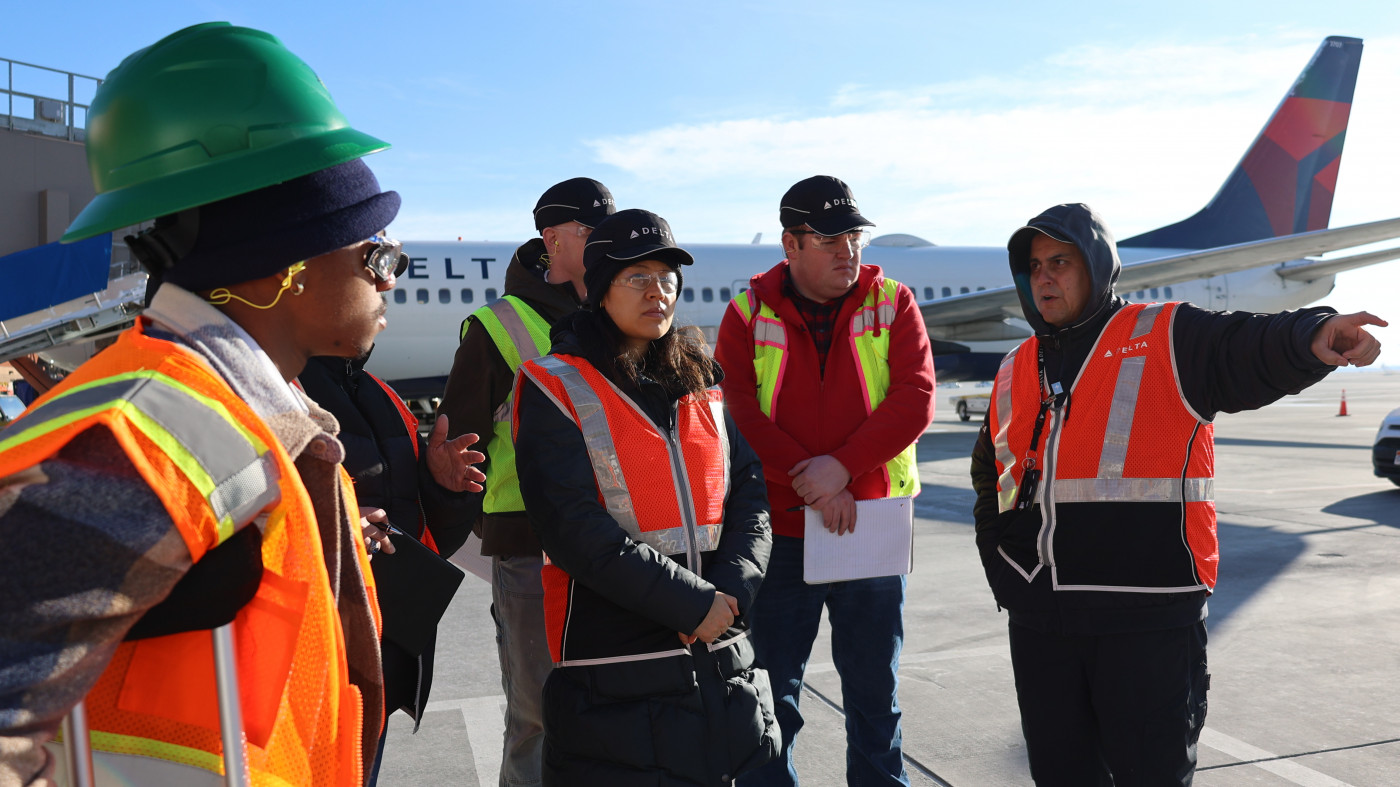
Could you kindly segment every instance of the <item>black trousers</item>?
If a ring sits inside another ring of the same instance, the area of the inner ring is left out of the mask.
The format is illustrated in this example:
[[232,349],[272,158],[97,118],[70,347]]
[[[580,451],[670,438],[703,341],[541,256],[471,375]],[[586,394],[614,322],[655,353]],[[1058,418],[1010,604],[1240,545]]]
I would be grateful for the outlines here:
[[1023,729],[1033,778],[1038,787],[1190,787],[1197,762],[1197,742],[1204,723],[1209,682],[1206,660],[1206,628],[1202,622],[1181,628],[1122,634],[1064,636],[1044,633],[1015,623],[1010,624],[1010,648]]

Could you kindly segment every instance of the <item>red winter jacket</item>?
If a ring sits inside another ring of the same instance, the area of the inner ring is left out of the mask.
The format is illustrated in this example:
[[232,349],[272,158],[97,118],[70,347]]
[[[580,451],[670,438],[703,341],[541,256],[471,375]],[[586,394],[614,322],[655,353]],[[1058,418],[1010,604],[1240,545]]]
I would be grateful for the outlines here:
[[751,277],[750,288],[779,315],[789,332],[786,368],[776,407],[778,421],[771,421],[760,409],[756,394],[752,331],[733,304],[725,311],[715,353],[724,370],[723,391],[736,425],[760,457],[767,482],[774,534],[799,537],[803,536],[803,513],[789,510],[804,503],[792,489],[788,471],[801,460],[828,454],[840,461],[853,478],[848,487],[857,500],[879,498],[888,494],[888,475],[883,465],[920,437],[933,418],[935,379],[929,339],[912,291],[900,285],[890,345],[891,384],[886,399],[867,416],[860,377],[850,347],[851,318],[869,291],[884,280],[879,266],[861,265],[857,284],[840,308],[823,379],[814,345],[802,316],[783,292],[786,259],[767,272]]

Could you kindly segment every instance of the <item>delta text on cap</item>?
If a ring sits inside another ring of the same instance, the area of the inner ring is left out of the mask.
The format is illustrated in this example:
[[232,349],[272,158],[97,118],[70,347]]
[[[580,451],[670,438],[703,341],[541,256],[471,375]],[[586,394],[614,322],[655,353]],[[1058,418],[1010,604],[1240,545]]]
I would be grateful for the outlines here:
[[807,225],[820,234],[834,236],[874,224],[859,213],[857,203],[849,186],[838,178],[818,175],[802,180],[792,186],[784,195],[780,203],[780,222],[785,229]]
[[615,212],[615,203],[610,191],[601,183],[590,178],[576,177],[556,184],[545,191],[535,206],[534,215],[536,229],[540,231],[547,227],[574,221],[594,229],[602,219]]

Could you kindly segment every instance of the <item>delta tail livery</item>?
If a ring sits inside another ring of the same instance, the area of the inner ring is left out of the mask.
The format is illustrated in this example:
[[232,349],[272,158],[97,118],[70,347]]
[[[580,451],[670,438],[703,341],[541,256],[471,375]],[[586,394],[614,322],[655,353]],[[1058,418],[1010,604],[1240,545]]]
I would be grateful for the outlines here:
[[[1188,300],[1205,308],[1272,312],[1313,303],[1332,291],[1335,273],[1400,257],[1400,248],[1319,261],[1312,256],[1400,237],[1400,218],[1329,230],[1328,226],[1362,48],[1360,39],[1332,36],[1325,40],[1214,198],[1202,210],[1185,220],[1118,242],[1124,266],[1116,289],[1129,300]],[[913,288],[932,339],[939,381],[992,379],[1002,355],[1031,332],[1022,318],[1014,287],[1007,283],[1006,251],[1001,247],[939,247],[911,235],[883,235],[863,252],[862,262],[880,266],[888,276]],[[457,346],[460,322],[476,308],[500,296],[506,268],[518,243],[406,242],[412,264],[388,298],[388,330],[382,334],[368,368],[396,385],[407,398],[439,396]],[[689,270],[677,311],[678,322],[698,325],[713,339],[730,298],[747,287],[750,276],[770,269],[783,254],[773,245],[685,245],[699,263]]]

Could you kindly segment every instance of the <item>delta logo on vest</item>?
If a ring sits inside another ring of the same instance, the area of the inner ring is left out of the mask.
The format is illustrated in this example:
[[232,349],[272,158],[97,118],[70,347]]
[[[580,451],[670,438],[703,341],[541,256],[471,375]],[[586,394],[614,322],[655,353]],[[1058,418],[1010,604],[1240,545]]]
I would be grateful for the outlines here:
[[1109,348],[1103,353],[1102,358],[1112,358],[1116,355],[1121,358],[1139,355],[1145,355],[1150,346],[1145,338],[1141,340],[1130,341],[1117,349]]

